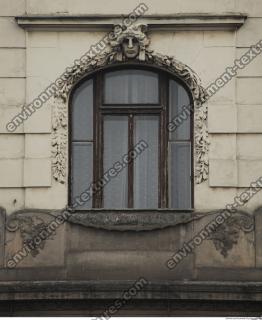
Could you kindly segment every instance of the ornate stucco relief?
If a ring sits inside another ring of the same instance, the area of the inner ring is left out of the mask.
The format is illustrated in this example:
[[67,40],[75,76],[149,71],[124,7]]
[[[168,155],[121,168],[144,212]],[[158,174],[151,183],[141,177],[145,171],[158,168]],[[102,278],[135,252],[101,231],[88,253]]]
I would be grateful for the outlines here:
[[83,77],[93,72],[109,65],[129,63],[131,62],[159,67],[166,70],[182,80],[188,87],[191,91],[194,102],[194,126],[195,148],[195,178],[196,184],[206,180],[208,176],[208,149],[207,112],[207,107],[205,103],[207,99],[207,95],[204,89],[201,85],[201,81],[191,68],[172,57],[157,53],[149,49],[150,40],[147,36],[147,25],[133,25],[129,29],[117,24],[111,34],[111,40],[108,41],[108,50],[92,58],[88,55],[84,56],[76,63],[64,73],[64,79],[56,94],[53,113],[53,177],[61,183],[65,182],[66,170],[67,130],[67,113],[67,105],[69,94],[74,85]]
[[213,241],[215,247],[217,251],[226,258],[230,250],[237,244],[240,237],[240,232],[247,233],[254,231],[254,220],[253,216],[243,211],[239,211],[227,219],[226,223],[221,224],[209,237],[208,239]]
[[68,127],[67,105],[60,99],[55,99],[53,104],[52,125],[52,170],[53,176],[58,182],[64,183],[66,178],[67,159],[67,155]]
[[[178,212],[162,210],[153,210],[137,213],[126,210],[110,211],[110,210],[83,212],[67,210],[24,209],[14,212],[7,216],[5,225],[5,229],[9,232],[15,232],[19,230],[24,244],[31,248],[30,252],[34,256],[39,255],[39,250],[44,248],[47,240],[52,240],[62,221],[90,228],[119,231],[135,231],[135,232],[156,230],[190,224],[207,218],[209,222],[200,224],[202,232],[209,230],[209,236],[205,239],[212,241],[216,250],[225,258],[229,255],[229,253],[238,243],[242,232],[245,234],[254,232],[255,228],[255,222],[254,215],[240,210],[230,215],[222,224],[218,225],[216,218],[224,213],[226,210],[215,210],[211,212]],[[4,209],[0,207],[0,216],[6,217],[6,213]],[[39,241],[39,245],[37,245],[39,236],[43,237],[44,241]],[[211,221],[209,217],[214,217]],[[192,233],[192,242],[194,237]],[[212,228],[209,227],[211,222]]]
[[[43,214],[48,212],[45,210],[32,210],[28,209],[26,210],[22,210],[14,212],[9,216],[7,217],[6,222],[6,230],[9,232],[14,232],[19,231],[22,239],[23,245],[25,247],[27,246],[32,257],[36,257],[44,248],[46,244],[46,240],[41,239],[39,235],[44,235],[48,234],[47,231],[48,225],[43,217]],[[51,237],[45,239],[53,239],[53,236],[55,236],[55,232],[53,232]],[[37,240],[40,238],[40,241]]]

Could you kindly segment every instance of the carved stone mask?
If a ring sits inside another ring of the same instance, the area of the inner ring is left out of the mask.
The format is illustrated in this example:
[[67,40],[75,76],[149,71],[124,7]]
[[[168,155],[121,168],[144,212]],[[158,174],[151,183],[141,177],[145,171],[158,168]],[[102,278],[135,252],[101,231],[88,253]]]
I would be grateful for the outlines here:
[[122,45],[123,54],[127,57],[125,58],[133,59],[137,57],[139,53],[139,41],[134,37],[131,36],[127,37],[123,40]]

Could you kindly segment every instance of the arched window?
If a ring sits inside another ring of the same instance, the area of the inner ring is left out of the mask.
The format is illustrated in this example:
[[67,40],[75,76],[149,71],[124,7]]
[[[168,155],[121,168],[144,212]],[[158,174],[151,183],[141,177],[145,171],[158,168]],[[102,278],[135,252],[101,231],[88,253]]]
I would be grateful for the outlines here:
[[[111,209],[156,209],[161,208],[184,209],[191,209],[193,205],[192,192],[192,114],[182,110],[191,105],[191,97],[183,85],[166,72],[137,67],[128,67],[100,71],[81,82],[73,92],[71,98],[70,133],[70,151],[71,155],[70,172],[70,204],[79,210],[96,208]],[[84,192],[84,203],[75,204],[75,200]],[[174,130],[168,130],[168,124],[174,120]]]

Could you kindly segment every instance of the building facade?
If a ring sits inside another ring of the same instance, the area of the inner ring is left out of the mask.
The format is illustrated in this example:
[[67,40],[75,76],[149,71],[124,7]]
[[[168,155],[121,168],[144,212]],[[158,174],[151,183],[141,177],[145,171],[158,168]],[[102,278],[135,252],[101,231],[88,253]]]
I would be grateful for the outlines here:
[[0,208],[0,314],[21,315],[77,314],[109,317],[116,314],[133,315],[256,315],[261,314],[262,284],[262,206],[262,92],[262,4],[260,0],[202,0],[126,2],[115,0],[109,3],[99,0],[95,2],[56,0],[1,0],[0,17]]

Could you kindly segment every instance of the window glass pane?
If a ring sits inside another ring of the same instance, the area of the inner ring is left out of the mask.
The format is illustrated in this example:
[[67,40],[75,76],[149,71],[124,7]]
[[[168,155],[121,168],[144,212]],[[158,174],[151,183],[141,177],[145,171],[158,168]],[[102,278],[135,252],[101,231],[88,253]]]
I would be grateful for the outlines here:
[[[80,196],[83,192],[87,190],[92,182],[93,178],[93,143],[81,142],[72,142],[72,183],[71,187],[72,193],[72,203],[74,203],[74,198]],[[92,208],[92,198],[88,201],[82,206],[78,206],[78,209],[87,209]]]
[[134,116],[134,125],[135,133],[134,144],[137,144],[140,140],[144,140],[148,144],[148,148],[143,151],[135,160],[134,165],[134,207],[138,209],[153,208],[158,208],[158,175],[159,171],[158,166],[158,159],[159,155],[158,148],[159,120],[158,116]]
[[170,142],[169,145],[170,160],[169,162],[170,168],[169,172],[170,186],[170,207],[177,209],[190,209],[191,207],[191,153],[191,146],[190,142]]
[[93,141],[93,82],[94,81],[90,80],[85,82],[75,91],[72,103],[72,140],[89,141]]
[[105,91],[104,95],[106,104],[157,104],[159,101],[158,78],[158,74],[149,71],[141,70],[123,70],[119,71],[116,71],[105,74]]
[[[104,116],[104,168],[103,172],[105,173],[107,170],[112,168],[116,162],[122,162],[122,158],[128,151],[128,116]],[[105,185],[104,190],[104,208],[128,208],[128,167],[126,167],[115,176],[111,177],[109,182]]]
[[[190,100],[188,94],[184,88],[179,84],[173,80],[170,80],[169,91],[169,99],[170,117],[170,121],[174,122],[177,130],[173,130],[170,134],[170,140],[190,140],[190,115],[189,111]],[[187,107],[186,109],[183,107]]]

